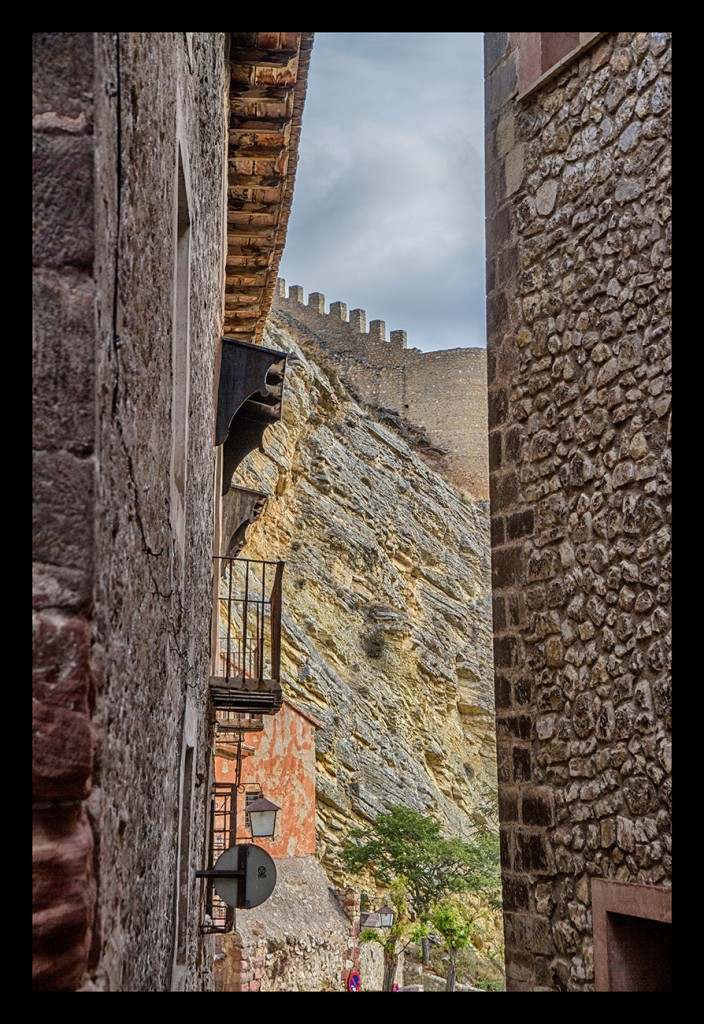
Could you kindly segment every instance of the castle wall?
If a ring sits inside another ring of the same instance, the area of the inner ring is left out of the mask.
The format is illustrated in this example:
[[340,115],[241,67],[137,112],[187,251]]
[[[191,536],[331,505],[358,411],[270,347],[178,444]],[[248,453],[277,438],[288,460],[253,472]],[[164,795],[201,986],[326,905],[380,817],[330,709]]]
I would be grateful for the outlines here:
[[452,478],[479,498],[487,498],[488,460],[486,350],[482,348],[459,348],[445,351],[412,353],[405,370],[405,402],[401,411],[407,419],[424,427],[430,438],[447,451]]
[[387,331],[385,321],[372,320],[367,327],[366,311],[361,309],[348,310],[346,303],[335,301],[325,313],[325,297],[320,293],[309,293],[307,305],[303,301],[303,288],[291,285],[286,296],[286,282],[279,278],[273,311],[284,314],[286,326],[296,325],[313,334],[336,359],[341,377],[365,403],[394,411],[406,420],[425,429],[431,442],[446,451],[448,474],[454,483],[469,490],[476,498],[488,497],[487,395],[486,388],[486,351],[482,348],[459,348],[427,353],[415,348],[407,349],[407,333],[402,330]]
[[671,755],[670,440],[671,40],[670,33],[609,33],[553,69],[537,62],[543,85],[516,98],[526,46],[544,34],[485,34],[489,428],[494,640],[507,976],[508,990],[593,990],[595,981],[591,880],[598,878],[667,891],[671,884]]

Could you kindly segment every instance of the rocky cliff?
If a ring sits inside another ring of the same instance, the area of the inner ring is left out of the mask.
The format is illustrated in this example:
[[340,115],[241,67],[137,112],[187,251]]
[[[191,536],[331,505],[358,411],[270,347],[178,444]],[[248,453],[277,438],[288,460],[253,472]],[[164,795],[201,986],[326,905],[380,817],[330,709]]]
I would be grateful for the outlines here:
[[496,780],[490,592],[490,560],[487,504],[454,487],[430,466],[442,466],[442,455],[374,410],[358,405],[336,375],[332,360],[311,338],[269,323],[263,344],[289,353],[283,418],[265,431],[262,451],[251,453],[238,469],[236,483],[271,495],[259,519],[249,528],[243,556],[285,560],[282,651],[282,680],[285,692],[324,724],[316,736],[317,778],[317,854],[334,884],[345,883],[338,852],[348,829],[397,802],[441,817],[450,833],[468,838],[481,796]]

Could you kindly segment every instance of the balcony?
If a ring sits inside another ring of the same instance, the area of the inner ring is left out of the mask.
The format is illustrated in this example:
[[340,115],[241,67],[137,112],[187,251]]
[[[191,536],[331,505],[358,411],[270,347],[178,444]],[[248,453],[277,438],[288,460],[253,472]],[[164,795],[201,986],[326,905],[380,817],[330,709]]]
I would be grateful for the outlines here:
[[262,714],[240,713],[228,711],[220,711],[217,716],[217,735],[225,738],[232,737],[237,738],[240,733],[264,731],[264,719]]
[[277,562],[216,556],[215,562],[219,583],[216,612],[216,647],[213,673],[209,686],[211,700],[218,722],[226,728],[244,720],[237,716],[258,716],[277,713],[281,706],[283,696],[280,681],[281,621],[281,593],[284,562]]

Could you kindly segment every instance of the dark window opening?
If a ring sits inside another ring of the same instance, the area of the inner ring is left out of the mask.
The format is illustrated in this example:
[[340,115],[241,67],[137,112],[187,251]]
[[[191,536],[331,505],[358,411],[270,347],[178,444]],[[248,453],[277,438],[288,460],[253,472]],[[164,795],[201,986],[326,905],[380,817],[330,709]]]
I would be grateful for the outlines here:
[[595,991],[671,991],[672,984],[671,913],[672,890],[659,886],[650,886],[634,883],[623,883],[595,877],[592,881],[592,910],[594,949]]
[[625,991],[672,992],[672,967],[671,924],[617,913],[607,913],[607,937],[609,968],[610,991]]

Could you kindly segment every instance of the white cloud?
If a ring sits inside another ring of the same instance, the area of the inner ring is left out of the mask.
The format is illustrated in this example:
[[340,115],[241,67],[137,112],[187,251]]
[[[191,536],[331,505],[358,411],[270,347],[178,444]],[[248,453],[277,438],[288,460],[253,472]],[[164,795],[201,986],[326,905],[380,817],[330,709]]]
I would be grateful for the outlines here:
[[367,309],[368,319],[384,319],[388,329],[406,329],[410,346],[426,349],[485,344],[484,277],[483,83],[482,35],[477,33],[317,33],[310,68],[292,213],[280,273],[289,283],[325,293],[325,299]]

